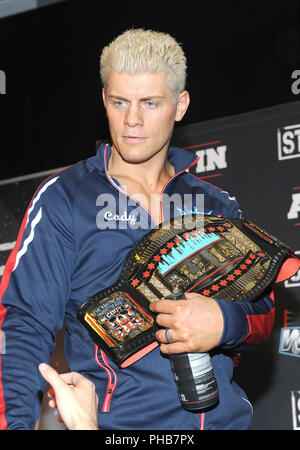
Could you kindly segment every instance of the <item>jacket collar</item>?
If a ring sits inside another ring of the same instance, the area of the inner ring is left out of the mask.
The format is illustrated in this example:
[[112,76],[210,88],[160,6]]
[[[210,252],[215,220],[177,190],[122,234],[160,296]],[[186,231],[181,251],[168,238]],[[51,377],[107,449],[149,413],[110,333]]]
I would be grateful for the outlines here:
[[[198,161],[199,157],[192,153],[186,150],[176,147],[169,147],[167,157],[169,162],[174,166],[175,170],[175,175],[190,168]],[[99,170],[102,172],[107,172],[108,164],[111,153],[111,145],[103,143],[100,146],[95,156],[90,158],[90,162]]]

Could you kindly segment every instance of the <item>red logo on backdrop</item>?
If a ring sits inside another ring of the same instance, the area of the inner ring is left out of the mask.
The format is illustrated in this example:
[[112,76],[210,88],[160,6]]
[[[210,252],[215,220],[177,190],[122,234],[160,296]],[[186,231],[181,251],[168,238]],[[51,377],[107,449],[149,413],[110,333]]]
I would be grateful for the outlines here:
[[227,168],[226,154],[227,150],[227,146],[221,143],[223,141],[214,141],[186,147],[184,148],[186,149],[194,151],[199,158],[197,164],[195,168],[195,173],[200,175],[201,178],[207,178],[211,177],[220,176],[222,173],[217,173],[206,175],[206,173]]

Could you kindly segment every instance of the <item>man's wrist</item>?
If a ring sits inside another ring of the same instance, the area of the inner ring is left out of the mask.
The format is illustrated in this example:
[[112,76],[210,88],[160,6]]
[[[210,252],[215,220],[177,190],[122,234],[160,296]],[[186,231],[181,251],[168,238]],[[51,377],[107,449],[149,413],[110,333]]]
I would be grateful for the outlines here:
[[232,302],[227,300],[223,300],[215,299],[222,311],[224,323],[223,333],[218,345],[220,347],[229,348],[233,348],[241,342],[245,337],[249,331],[249,327],[246,315],[236,302]]

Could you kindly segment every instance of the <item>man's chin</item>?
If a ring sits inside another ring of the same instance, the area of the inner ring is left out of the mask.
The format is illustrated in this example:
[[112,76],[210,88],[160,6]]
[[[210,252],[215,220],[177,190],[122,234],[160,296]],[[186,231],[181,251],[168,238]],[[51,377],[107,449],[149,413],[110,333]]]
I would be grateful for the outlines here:
[[116,149],[116,150],[124,162],[134,164],[140,164],[149,160],[153,157],[156,152],[152,152],[146,149],[140,148],[138,149],[135,145],[134,148],[133,148],[129,146],[123,147],[125,146],[121,146],[117,148]]
[[141,156],[125,155],[121,155],[122,158],[124,162],[125,162],[128,164],[136,164],[136,165],[144,163],[151,159],[151,156],[147,158],[147,156],[145,159],[145,156]]

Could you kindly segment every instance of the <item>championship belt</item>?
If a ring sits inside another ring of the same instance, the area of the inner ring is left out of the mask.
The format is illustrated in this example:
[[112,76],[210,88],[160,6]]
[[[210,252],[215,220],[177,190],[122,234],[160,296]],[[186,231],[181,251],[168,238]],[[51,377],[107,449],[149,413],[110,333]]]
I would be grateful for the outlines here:
[[135,362],[158,345],[154,334],[159,328],[155,320],[156,314],[150,311],[149,304],[175,292],[196,292],[205,296],[232,301],[238,300],[253,301],[276,283],[289,278],[295,274],[300,267],[300,259],[295,255],[294,251],[258,226],[244,219],[214,217],[207,215],[192,214],[177,217],[156,227],[146,234],[129,252],[118,280],[114,285],[99,292],[88,299],[79,307],[77,317],[87,330],[94,341],[119,367],[126,367]]

